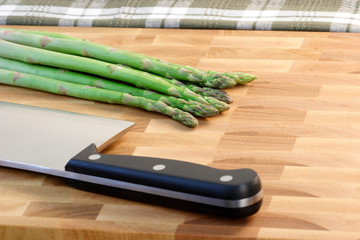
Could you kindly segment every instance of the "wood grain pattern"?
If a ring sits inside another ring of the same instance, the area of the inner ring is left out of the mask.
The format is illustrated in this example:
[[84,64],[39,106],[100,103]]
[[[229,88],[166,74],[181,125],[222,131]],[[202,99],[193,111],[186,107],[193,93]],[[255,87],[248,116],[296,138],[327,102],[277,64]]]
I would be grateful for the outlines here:
[[263,207],[257,215],[244,219],[228,219],[204,214],[179,211],[81,191],[69,187],[63,179],[14,169],[0,168],[0,239],[77,239],[81,240],[100,239],[360,239],[360,56],[359,34],[299,32],[147,29],[74,28],[52,27],[26,27],[64,33],[101,43],[208,70],[249,72],[258,75],[259,79],[245,86],[240,86],[227,90],[234,100],[230,109],[219,116],[200,120],[200,126],[195,129],[189,129],[166,117],[137,109],[94,102],[1,85],[0,90],[0,100],[104,116],[137,122],[136,126],[125,136],[107,149],[105,153],[172,158],[226,169],[249,167],[257,171],[261,176],[265,193]]

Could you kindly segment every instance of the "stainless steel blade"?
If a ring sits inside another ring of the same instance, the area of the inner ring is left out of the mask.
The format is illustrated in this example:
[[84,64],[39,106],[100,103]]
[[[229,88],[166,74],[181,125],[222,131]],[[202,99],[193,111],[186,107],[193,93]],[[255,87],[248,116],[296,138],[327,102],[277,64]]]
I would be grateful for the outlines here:
[[99,151],[102,150],[125,134],[135,123],[131,122],[94,116],[24,105],[4,102],[0,102],[0,165],[41,172],[56,175],[53,172],[64,171],[64,167],[70,159],[91,143],[95,143]]

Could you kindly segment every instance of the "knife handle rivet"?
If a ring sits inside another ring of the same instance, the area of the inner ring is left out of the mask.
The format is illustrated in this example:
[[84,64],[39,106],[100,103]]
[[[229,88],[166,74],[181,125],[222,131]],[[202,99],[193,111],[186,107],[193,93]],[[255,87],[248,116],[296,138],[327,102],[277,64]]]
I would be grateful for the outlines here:
[[153,168],[153,170],[157,171],[161,171],[161,170],[165,169],[166,166],[162,164],[157,164],[159,165],[154,165]]
[[220,177],[220,181],[224,182],[228,182],[232,180],[233,178],[233,176],[229,175],[224,175]]
[[89,156],[88,159],[91,160],[97,160],[101,158],[101,155],[99,154],[93,154]]

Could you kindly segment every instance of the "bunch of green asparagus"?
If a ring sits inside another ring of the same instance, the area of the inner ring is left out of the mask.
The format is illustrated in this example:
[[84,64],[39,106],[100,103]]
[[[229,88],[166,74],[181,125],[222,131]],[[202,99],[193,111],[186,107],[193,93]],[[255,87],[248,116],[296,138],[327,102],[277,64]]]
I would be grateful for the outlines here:
[[230,97],[223,89],[253,81],[256,77],[251,74],[235,72],[231,73],[222,73],[211,71],[205,71],[192,67],[168,62],[141,54],[114,48],[66,35],[48,32],[0,28],[0,83],[28,88],[64,95],[91,100],[137,107],[169,116],[187,126],[194,127],[198,125],[197,117],[207,117],[214,116],[227,109],[232,101]]

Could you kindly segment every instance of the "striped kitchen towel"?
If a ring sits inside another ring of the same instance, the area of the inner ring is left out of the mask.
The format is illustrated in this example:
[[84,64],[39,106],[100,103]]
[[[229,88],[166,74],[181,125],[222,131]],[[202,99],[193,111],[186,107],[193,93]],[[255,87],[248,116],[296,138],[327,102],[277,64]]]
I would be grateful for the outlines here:
[[175,28],[208,29],[235,29],[258,30],[319,31],[354,32],[360,32],[360,0],[330,0],[324,1],[304,0],[182,0],[53,0],[2,0],[0,4],[0,25],[33,25],[66,26],[107,27]]

